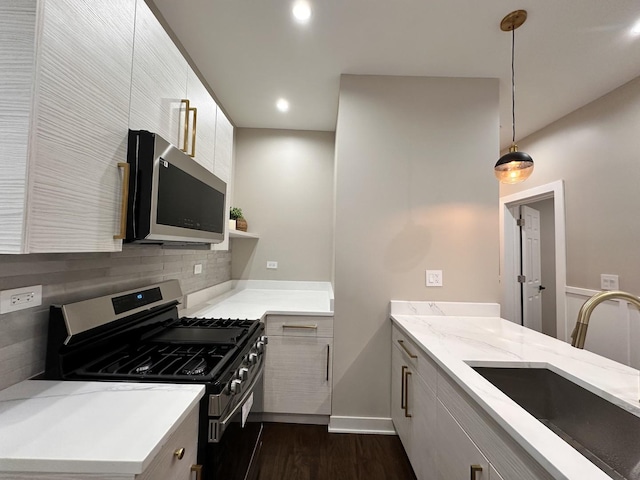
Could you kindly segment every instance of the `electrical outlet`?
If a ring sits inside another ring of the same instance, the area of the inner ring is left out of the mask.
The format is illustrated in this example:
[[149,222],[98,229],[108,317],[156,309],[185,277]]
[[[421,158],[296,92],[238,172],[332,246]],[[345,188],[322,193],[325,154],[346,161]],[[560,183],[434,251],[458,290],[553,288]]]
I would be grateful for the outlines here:
[[7,290],[0,292],[0,314],[2,314],[38,306],[42,304],[42,285],[33,286]]
[[426,287],[439,287],[443,286],[443,274],[442,270],[426,270]]
[[618,275],[612,274],[601,274],[601,290],[619,290],[619,279]]
[[278,267],[278,262],[276,261],[267,261],[267,265],[266,268],[269,269],[277,269]]
[[195,264],[194,267],[194,274],[197,275],[202,273],[202,264]]

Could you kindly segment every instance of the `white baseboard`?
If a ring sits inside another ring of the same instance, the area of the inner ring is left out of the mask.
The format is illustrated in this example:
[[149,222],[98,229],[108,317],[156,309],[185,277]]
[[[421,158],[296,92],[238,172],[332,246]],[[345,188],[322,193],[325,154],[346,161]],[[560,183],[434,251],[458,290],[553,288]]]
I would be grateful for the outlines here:
[[264,413],[258,413],[261,417],[261,421],[265,422],[282,423],[304,424],[313,425],[329,425],[329,415],[316,415],[294,414]]
[[328,429],[330,433],[349,433],[370,434],[397,435],[391,418],[369,417],[358,417],[336,416],[331,416]]

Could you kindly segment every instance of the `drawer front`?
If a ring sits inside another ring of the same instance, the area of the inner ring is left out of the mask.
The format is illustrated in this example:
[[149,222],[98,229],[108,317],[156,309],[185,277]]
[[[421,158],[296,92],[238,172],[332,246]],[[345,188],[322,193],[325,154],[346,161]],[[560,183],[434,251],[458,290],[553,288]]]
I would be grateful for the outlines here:
[[333,338],[333,316],[308,316],[286,315],[268,315],[266,321],[266,336],[284,336],[307,337],[322,337]]
[[415,371],[420,375],[428,386],[436,393],[437,375],[437,367],[435,363],[432,359],[395,325],[392,326],[392,344],[394,348],[398,348],[402,352],[404,360],[407,364],[412,366]]
[[[198,412],[199,408],[196,406],[173,434],[169,438],[158,454],[144,472],[136,477],[136,480],[190,480],[192,476],[191,473],[191,466],[197,463],[197,448]],[[175,452],[184,447],[184,456],[180,460]]]

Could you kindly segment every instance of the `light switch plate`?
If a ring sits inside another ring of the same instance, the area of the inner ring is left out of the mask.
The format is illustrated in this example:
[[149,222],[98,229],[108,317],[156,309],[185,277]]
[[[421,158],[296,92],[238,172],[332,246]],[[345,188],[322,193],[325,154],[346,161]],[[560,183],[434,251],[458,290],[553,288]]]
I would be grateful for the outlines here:
[[202,273],[202,264],[195,264],[194,267],[194,274],[197,275]]
[[610,291],[611,290],[619,290],[619,276],[614,274],[601,274],[601,289]]
[[277,269],[278,267],[278,262],[276,261],[267,261],[267,265],[266,268],[269,269]]
[[442,270],[426,270],[426,287],[443,287],[443,274]]
[[37,286],[24,287],[15,289],[7,290],[0,292],[0,314],[8,313],[33,307],[38,306],[42,304],[42,285],[35,285]]

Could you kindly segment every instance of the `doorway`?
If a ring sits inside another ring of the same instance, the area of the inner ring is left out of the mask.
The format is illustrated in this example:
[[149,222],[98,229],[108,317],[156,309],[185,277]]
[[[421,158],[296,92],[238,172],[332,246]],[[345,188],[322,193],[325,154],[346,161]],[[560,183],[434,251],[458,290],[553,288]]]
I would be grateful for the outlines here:
[[[562,180],[500,198],[500,277],[502,297],[502,317],[509,320],[566,341],[568,337],[566,322],[565,290],[566,282],[566,255],[564,201],[564,186]],[[523,265],[531,261],[525,244],[525,257],[522,253],[523,243],[521,233],[520,219],[523,206],[539,212],[540,230],[540,253],[539,262],[541,283],[533,281],[528,286],[526,277],[521,277]],[[536,294],[539,302],[536,307]]]

